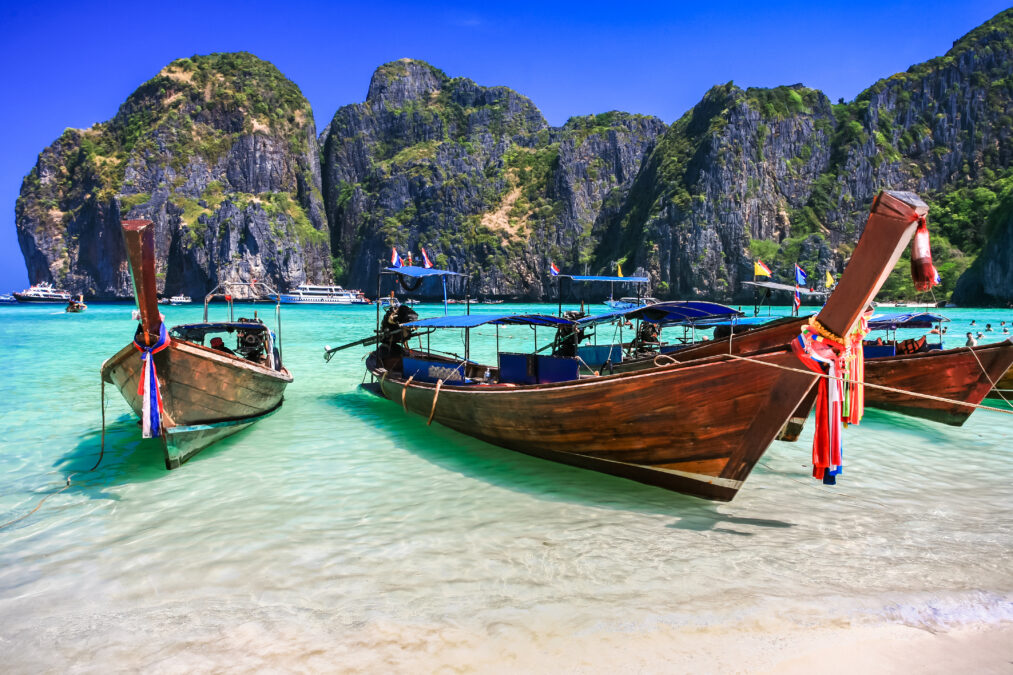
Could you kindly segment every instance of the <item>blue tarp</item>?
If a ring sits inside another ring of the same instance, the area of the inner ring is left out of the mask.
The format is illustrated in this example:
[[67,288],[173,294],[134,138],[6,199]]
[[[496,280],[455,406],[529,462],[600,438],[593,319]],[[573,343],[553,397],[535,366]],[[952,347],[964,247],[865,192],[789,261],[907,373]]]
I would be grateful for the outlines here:
[[445,270],[412,266],[403,266],[401,267],[389,267],[384,270],[385,273],[394,273],[416,278],[435,276],[466,276],[463,274]]
[[558,275],[562,277],[568,277],[575,281],[586,282],[601,282],[624,283],[646,283],[650,280],[646,277],[624,277],[602,276]]
[[946,316],[930,313],[900,313],[892,314],[875,315],[869,322],[869,329],[874,330],[884,330],[902,328],[931,328],[937,323],[950,321]]
[[548,326],[569,325],[575,323],[567,319],[546,315],[517,315],[505,314],[501,315],[474,314],[470,315],[456,315],[428,318],[404,324],[405,326],[413,328],[471,328],[486,324],[501,325],[519,325]]

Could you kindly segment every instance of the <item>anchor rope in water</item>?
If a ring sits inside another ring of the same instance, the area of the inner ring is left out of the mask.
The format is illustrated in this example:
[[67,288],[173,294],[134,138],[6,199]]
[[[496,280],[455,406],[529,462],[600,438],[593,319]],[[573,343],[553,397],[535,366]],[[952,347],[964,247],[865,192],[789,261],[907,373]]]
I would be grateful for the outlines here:
[[729,354],[729,358],[747,361],[774,368],[818,377],[850,384],[861,384],[866,387],[894,393],[898,393],[955,405],[987,410],[1009,415],[1013,415],[1013,411],[981,404],[976,404],[919,392],[863,382],[840,376],[832,376],[798,368],[794,368],[739,355]]
[[93,466],[85,471],[81,471],[73,472],[65,478],[65,485],[58,490],[48,494],[30,511],[17,518],[4,523],[0,525],[1,530],[20,521],[37,512],[48,499],[65,491],[71,486],[71,479],[75,476],[81,473],[89,473],[97,469],[104,457],[105,435],[105,412],[104,379],[100,379],[101,389],[101,418],[102,422],[101,431],[101,441],[99,458]]

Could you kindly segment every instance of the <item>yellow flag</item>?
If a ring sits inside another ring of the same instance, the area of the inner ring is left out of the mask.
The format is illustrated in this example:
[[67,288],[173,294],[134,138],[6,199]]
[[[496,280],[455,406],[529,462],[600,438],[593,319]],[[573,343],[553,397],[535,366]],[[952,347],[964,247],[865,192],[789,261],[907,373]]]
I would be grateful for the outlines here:
[[771,273],[770,269],[761,261],[754,261],[754,276],[763,276],[770,277]]
[[619,277],[623,277],[622,271],[621,268],[621,264],[618,264],[617,262],[617,276]]
[[833,277],[829,271],[828,269],[826,272],[826,286],[829,288],[835,284]]

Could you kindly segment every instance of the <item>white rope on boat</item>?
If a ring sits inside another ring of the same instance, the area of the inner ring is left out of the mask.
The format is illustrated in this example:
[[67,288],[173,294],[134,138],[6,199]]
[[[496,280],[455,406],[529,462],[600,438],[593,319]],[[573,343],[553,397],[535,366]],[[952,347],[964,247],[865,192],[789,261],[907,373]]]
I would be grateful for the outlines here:
[[436,384],[434,396],[431,411],[428,418],[427,422],[427,426],[431,425],[435,412],[436,405],[440,391],[443,381],[442,379],[438,379]]
[[411,375],[405,383],[402,390],[402,394],[401,398],[402,406],[405,412],[407,412],[406,401],[406,394],[409,386],[414,378],[414,375]]
[[974,356],[980,368],[991,386],[991,389],[997,393],[1003,401],[1005,401],[1010,408],[1013,408],[1013,404],[1001,392],[998,387],[997,381],[993,381],[984,367],[977,355],[974,349],[969,347],[969,349]]

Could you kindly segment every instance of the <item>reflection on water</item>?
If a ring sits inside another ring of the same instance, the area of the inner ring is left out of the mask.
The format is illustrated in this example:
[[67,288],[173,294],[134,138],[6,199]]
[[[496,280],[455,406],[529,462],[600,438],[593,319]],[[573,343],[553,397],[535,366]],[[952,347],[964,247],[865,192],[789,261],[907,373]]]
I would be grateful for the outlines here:
[[[166,472],[158,442],[140,440],[136,421],[115,391],[109,391],[105,455],[96,471],[76,474],[70,489],[49,499],[39,512],[0,533],[0,628],[15,670],[65,670],[77,663],[114,663],[124,668],[207,670],[297,667],[308,669],[436,670],[440,664],[524,664],[527,652],[571,655],[575,664],[601,665],[605,647],[643,643],[642,655],[666,656],[652,641],[728,634],[740,641],[763,631],[889,622],[934,629],[1013,620],[1013,575],[1006,561],[1012,544],[1010,420],[998,413],[978,412],[961,429],[870,410],[861,426],[846,431],[845,473],[838,487],[822,486],[809,477],[810,424],[797,444],[775,442],[732,503],[717,504],[497,448],[402,412],[400,407],[360,391],[363,350],[348,350],[324,365],[321,346],[354,340],[372,328],[372,308],[297,308],[285,313],[285,359],[295,377],[281,412],[199,454],[179,470]],[[27,308],[0,308],[0,334],[8,367],[0,385],[0,521],[19,516],[64,484],[65,475],[94,465],[100,450],[99,365],[132,336],[129,307],[93,305],[75,321]],[[530,347],[530,329],[509,329],[499,335],[503,349]],[[477,357],[493,359],[495,331],[475,331]],[[200,308],[167,307],[169,323],[197,319]],[[60,350],[39,350],[38,343],[75,345],[72,364]],[[975,319],[998,324],[1000,313],[976,309]],[[447,335],[445,349],[459,351],[460,335]]]

